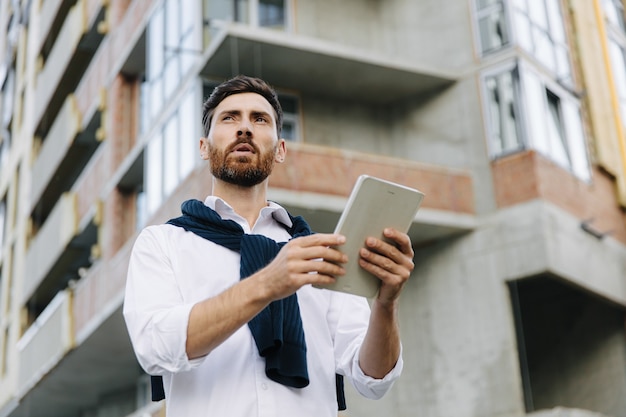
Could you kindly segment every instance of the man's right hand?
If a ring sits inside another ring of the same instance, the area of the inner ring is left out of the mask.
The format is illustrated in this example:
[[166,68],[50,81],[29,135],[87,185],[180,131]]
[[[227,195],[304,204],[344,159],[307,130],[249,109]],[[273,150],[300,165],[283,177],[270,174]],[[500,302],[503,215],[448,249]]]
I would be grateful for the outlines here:
[[329,284],[335,282],[335,277],[345,275],[345,269],[340,265],[347,262],[347,256],[338,249],[345,241],[345,237],[338,234],[325,234],[319,233],[293,239],[283,246],[273,261],[258,272],[258,279],[262,282],[268,298],[272,300],[282,299],[294,293],[303,286],[309,284]]

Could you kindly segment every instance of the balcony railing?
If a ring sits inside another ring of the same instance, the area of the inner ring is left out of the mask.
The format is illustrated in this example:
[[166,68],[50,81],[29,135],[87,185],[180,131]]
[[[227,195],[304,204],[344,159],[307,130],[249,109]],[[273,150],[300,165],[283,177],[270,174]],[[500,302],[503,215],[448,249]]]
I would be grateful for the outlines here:
[[18,393],[20,398],[40,381],[42,377],[55,367],[73,346],[71,311],[71,304],[72,298],[69,289],[58,293],[52,301],[25,333],[17,344],[19,359]]
[[33,166],[33,180],[31,197],[31,201],[36,202],[39,200],[49,182],[50,182],[79,133],[81,122],[81,116],[77,109],[76,100],[72,94],[66,100],[44,141],[38,157]]
[[22,295],[22,302],[26,301],[53,267],[72,239],[78,232],[78,225],[79,221],[76,206],[77,195],[73,193],[65,193],[59,200],[43,225],[31,243],[26,256],[26,270]]
[[44,44],[49,37],[50,31],[65,0],[47,0],[41,3],[39,13],[38,34],[36,42],[37,50],[40,52]]
[[67,95],[74,91],[77,84],[81,79],[95,52],[98,48],[107,30],[105,0],[77,0],[75,4],[70,8],[63,21],[58,34],[54,39],[47,56],[45,51],[41,50],[42,67],[36,78],[37,98],[34,115],[37,127],[36,133],[40,135],[45,134]]
[[87,19],[85,11],[85,0],[80,0],[71,8],[53,47],[45,61],[44,66],[39,74],[37,78],[37,97],[35,115],[39,121],[48,106],[51,98],[65,73],[72,58],[77,52],[78,46],[81,39],[87,30]]

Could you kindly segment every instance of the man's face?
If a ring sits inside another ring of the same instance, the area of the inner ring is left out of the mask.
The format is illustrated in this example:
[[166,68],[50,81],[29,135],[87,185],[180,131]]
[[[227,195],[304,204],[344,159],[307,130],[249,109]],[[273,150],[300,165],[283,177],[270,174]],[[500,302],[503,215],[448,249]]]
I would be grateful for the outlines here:
[[229,183],[249,187],[256,185],[264,181],[272,171],[275,162],[282,162],[285,152],[284,140],[277,138],[276,119],[273,108],[265,98],[255,93],[241,93],[226,97],[215,109],[211,122],[208,138],[201,139],[200,146],[202,159],[209,159],[212,173],[216,178]]

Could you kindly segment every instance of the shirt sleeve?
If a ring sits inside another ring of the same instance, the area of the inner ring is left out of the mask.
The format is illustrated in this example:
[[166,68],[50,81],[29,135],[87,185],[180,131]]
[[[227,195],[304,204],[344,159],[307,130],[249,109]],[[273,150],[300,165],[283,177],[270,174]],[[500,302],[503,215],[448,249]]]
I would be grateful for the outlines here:
[[169,372],[176,372],[188,370],[198,365],[203,359],[189,360],[185,349],[189,316],[193,304],[184,302],[171,266],[167,241],[158,226],[152,226],[142,230],[134,244],[129,263],[123,311],[130,338],[139,363],[148,374],[159,375]]
[[359,365],[359,354],[369,322],[370,308],[365,298],[336,292],[332,295],[333,299],[329,321],[336,325],[334,346],[337,373],[344,375],[352,384],[357,391],[366,398],[375,399],[380,399],[386,394],[400,375],[403,367],[402,350],[395,366],[384,378],[378,379],[365,375]]

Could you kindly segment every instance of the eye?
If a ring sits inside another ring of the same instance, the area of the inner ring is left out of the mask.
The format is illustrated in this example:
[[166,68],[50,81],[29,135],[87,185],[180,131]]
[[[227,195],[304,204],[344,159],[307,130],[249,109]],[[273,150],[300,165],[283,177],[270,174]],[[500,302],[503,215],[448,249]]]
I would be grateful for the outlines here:
[[255,121],[259,123],[266,123],[267,121],[267,119],[266,118],[262,116],[258,116]]

